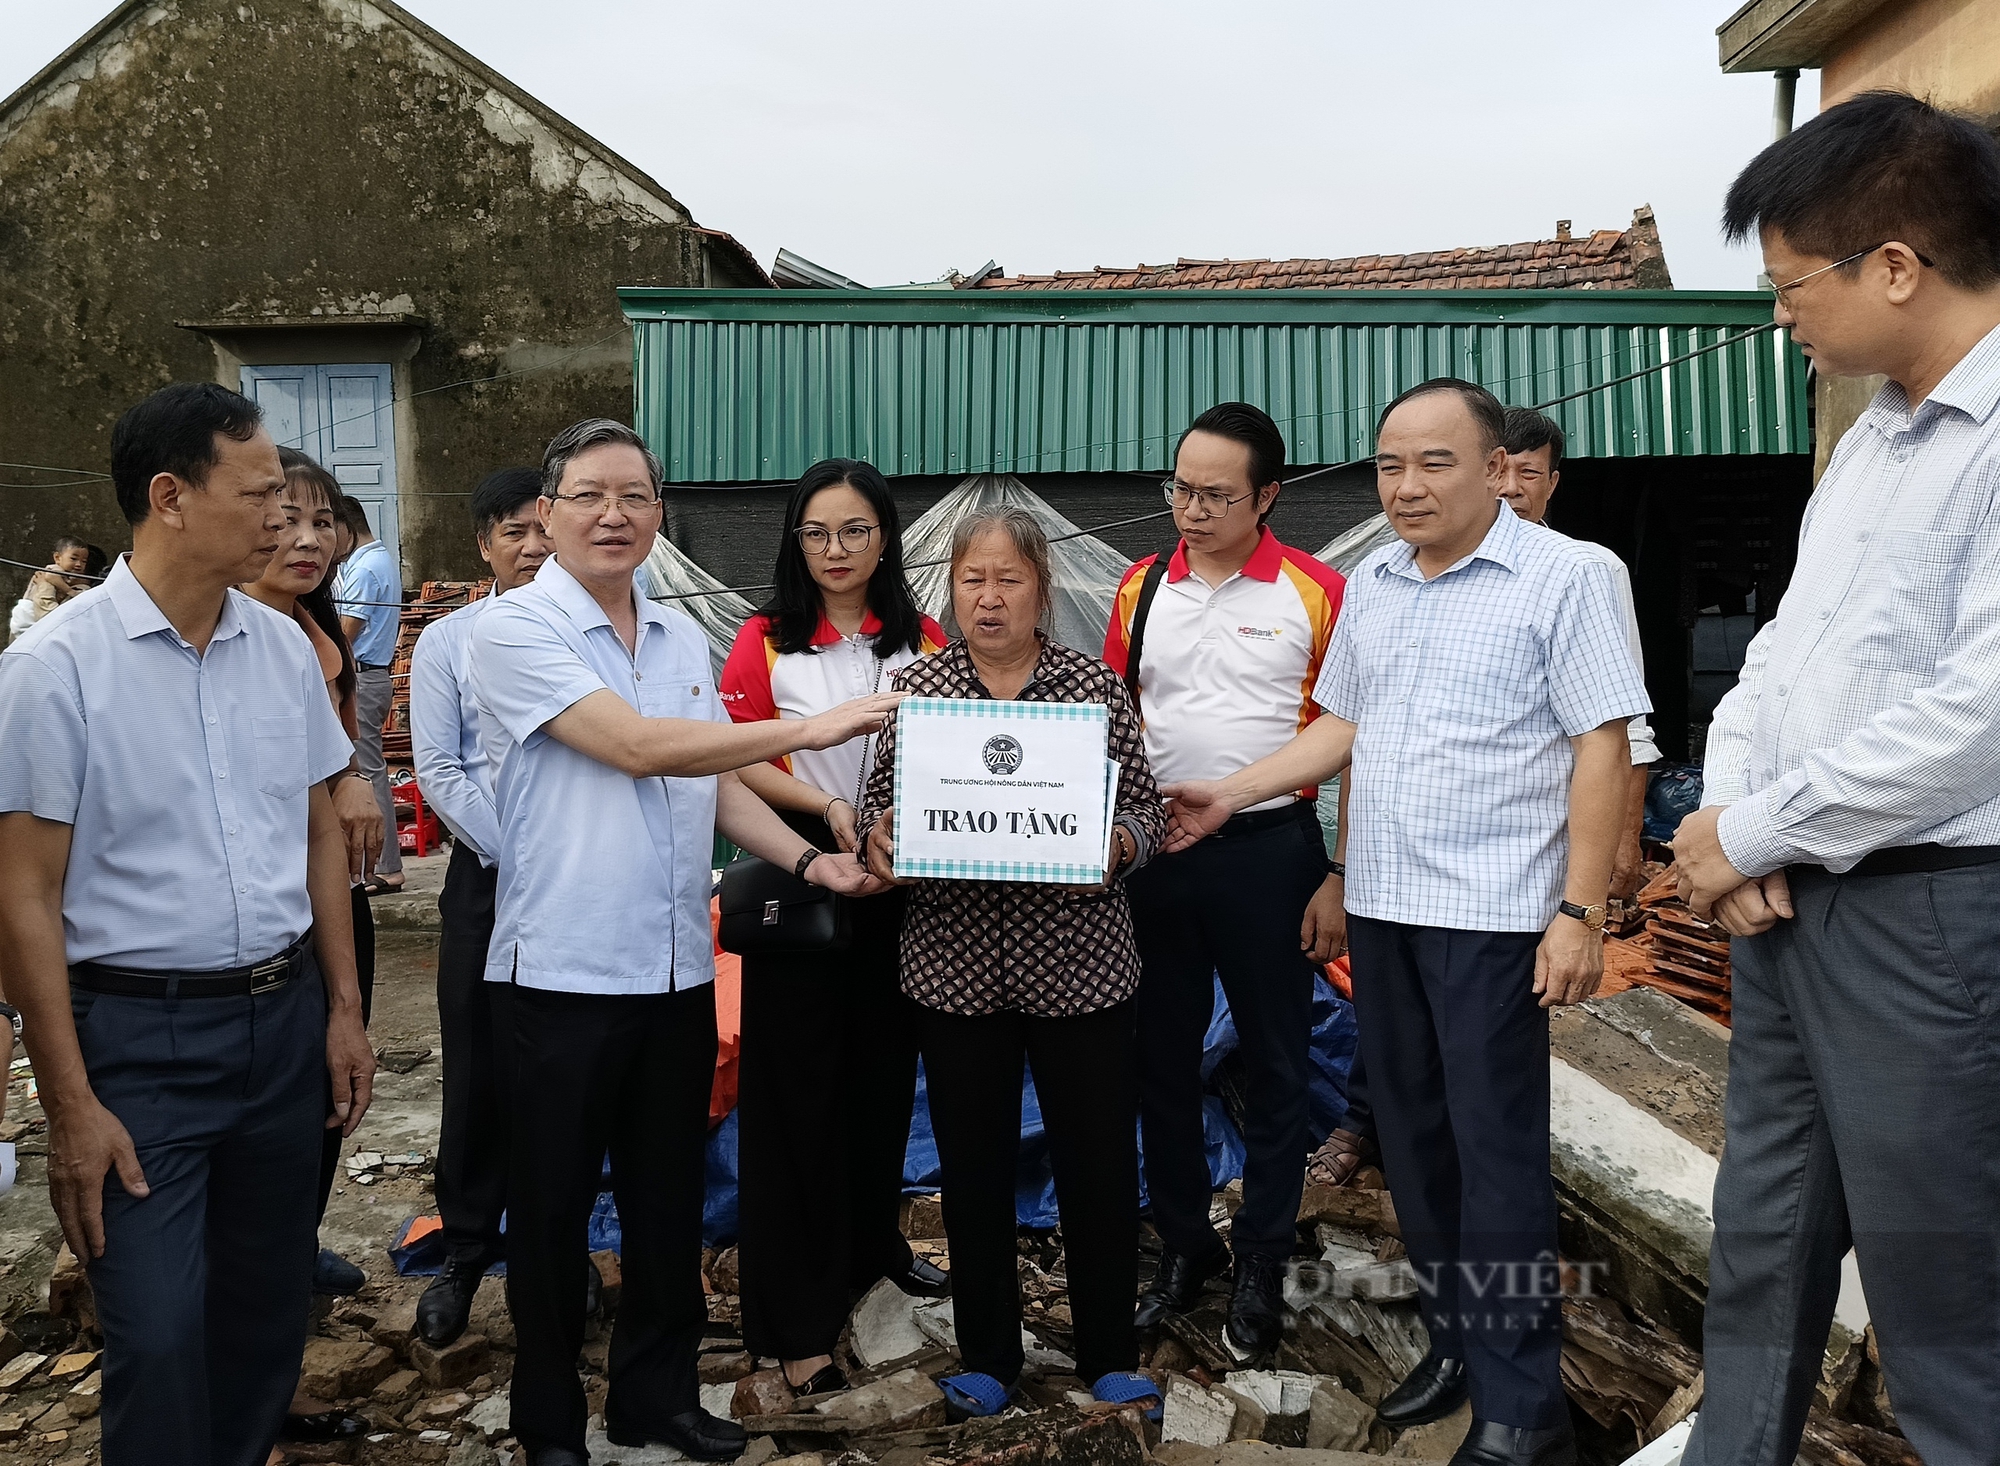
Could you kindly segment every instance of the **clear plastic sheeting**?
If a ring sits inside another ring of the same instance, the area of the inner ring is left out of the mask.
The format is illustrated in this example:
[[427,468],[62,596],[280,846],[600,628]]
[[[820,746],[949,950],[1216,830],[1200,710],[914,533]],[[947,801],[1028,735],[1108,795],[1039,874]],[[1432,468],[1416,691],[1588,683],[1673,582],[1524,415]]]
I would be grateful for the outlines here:
[[635,573],[635,580],[642,595],[690,615],[701,627],[709,640],[712,669],[718,679],[738,631],[756,609],[751,602],[716,579],[657,532],[651,553]]
[[1373,551],[1397,538],[1385,514],[1378,513],[1341,534],[1317,552],[1315,557],[1345,576],[1351,575],[1355,568]]
[[1053,542],[1051,546],[1054,605],[1049,631],[1057,641],[1094,657],[1101,652],[1117,588],[1132,561],[1098,538],[1086,535],[1013,475],[986,474],[967,478],[905,531],[904,550],[910,583],[920,606],[954,635],[958,632],[950,614],[949,558],[953,531],[960,521],[975,511],[1012,506],[1028,509]]

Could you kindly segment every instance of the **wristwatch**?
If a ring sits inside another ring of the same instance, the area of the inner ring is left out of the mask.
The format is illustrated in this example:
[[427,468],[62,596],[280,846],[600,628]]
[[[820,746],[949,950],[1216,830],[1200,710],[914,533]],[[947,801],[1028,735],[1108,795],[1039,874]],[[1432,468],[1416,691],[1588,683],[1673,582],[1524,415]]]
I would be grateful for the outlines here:
[[1584,906],[1565,900],[1559,903],[1559,913],[1581,922],[1593,932],[1600,932],[1605,925],[1608,909],[1605,903],[1600,903]]
[[[803,880],[810,865],[824,853],[815,847],[808,846],[796,863],[794,873],[796,878]],[[1602,908],[1600,908],[1600,923]]]

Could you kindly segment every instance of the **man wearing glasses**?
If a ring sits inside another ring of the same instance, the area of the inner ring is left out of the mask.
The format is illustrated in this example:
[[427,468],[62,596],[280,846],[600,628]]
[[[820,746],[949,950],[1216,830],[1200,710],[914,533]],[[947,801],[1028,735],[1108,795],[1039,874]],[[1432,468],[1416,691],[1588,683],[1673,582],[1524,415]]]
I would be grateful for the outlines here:
[[1752,160],[1728,193],[1723,222],[1734,239],[1757,232],[1777,295],[1775,317],[1823,373],[1888,379],[1834,450],[1801,527],[1797,566],[1776,616],[1751,642],[1738,684],[1718,705],[1707,741],[1705,802],[1674,839],[1684,895],[1733,933],[1733,1040],[1705,1327],[1706,1395],[1684,1459],[1691,1466],[1755,1466],[1792,1461],[1814,1394],[1847,1251],[1855,1250],[1897,1424],[1931,1466],[2000,1461],[2000,827],[2000,157],[1985,127],[1896,92],[1871,92],[1829,109]]
[[[1158,858],[1130,879],[1130,896],[1144,972],[1137,1002],[1145,1176],[1163,1254],[1156,1279],[1141,1297],[1135,1321],[1144,1330],[1193,1305],[1203,1282],[1234,1265],[1234,1292],[1223,1339],[1239,1360],[1269,1353],[1281,1333],[1283,1265],[1293,1250],[1308,1136],[1308,1060],[1314,971],[1342,949],[1345,927],[1341,873],[1329,862],[1315,810],[1315,789],[1286,791],[1235,816],[1212,839],[1185,852]],[[1148,760],[1160,782],[1223,778],[1276,751],[1319,714],[1312,693],[1342,600],[1343,578],[1308,554],[1280,543],[1266,524],[1280,493],[1286,445],[1274,421],[1254,405],[1225,402],[1201,414],[1183,435],[1165,492],[1182,539],[1167,561],[1154,556],[1131,567],[1116,597],[1103,656],[1126,679],[1142,712]],[[1249,1082],[1243,1200],[1226,1247],[1209,1220],[1212,1189],[1204,1140],[1201,1059],[1218,972],[1239,1034]]]
[[586,1303],[587,1223],[608,1149],[624,1240],[625,1286],[611,1345],[605,1430],[615,1445],[663,1441],[696,1460],[732,1459],[746,1446],[743,1429],[700,1410],[696,1361],[706,1315],[699,1269],[706,1127],[716,1048],[709,896],[713,831],[817,885],[856,896],[880,888],[850,856],[824,855],[790,830],[729,771],[806,748],[827,748],[876,729],[898,694],[858,699],[813,718],[732,724],[715,693],[706,638],[690,618],[637,597],[632,576],[649,551],[661,516],[659,463],[628,426],[597,418],[568,428],[547,447],[537,516],[555,551],[533,581],[498,600],[474,624],[469,665],[499,820],[496,914],[485,976],[510,985],[513,1097],[508,1206],[508,1299],[519,1342],[512,1383],[512,1427],[531,1466],[584,1466],[587,1403],[576,1370]]

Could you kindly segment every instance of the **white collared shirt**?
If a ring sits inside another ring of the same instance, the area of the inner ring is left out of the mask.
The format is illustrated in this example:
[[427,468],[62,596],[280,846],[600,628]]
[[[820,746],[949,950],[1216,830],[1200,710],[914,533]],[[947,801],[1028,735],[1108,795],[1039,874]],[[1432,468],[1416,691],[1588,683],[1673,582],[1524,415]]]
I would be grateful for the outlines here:
[[1902,387],[1887,383],[1838,444],[1804,514],[1797,565],[1776,615],[1752,640],[1737,684],[1717,706],[1706,746],[1704,803],[1728,805],[1717,832],[1732,866],[1750,876],[1805,862],[1844,872],[1876,849],[1922,843],[1956,846],[2000,844],[2000,327],[1955,365],[1913,414]]
[[[1212,587],[1190,570],[1184,543],[1175,549],[1148,612],[1140,664],[1140,702],[1148,760],[1159,783],[1225,778],[1284,746],[1319,714],[1313,693],[1341,605],[1344,583],[1341,575],[1301,550],[1285,546],[1267,526],[1242,569]],[[1103,660],[1124,676],[1138,599],[1153,556],[1128,569],[1113,601]],[[1298,797],[1288,793],[1252,809],[1282,808]]]
[[471,677],[499,820],[496,920],[485,977],[542,989],[599,994],[662,994],[713,981],[714,965],[709,909],[716,778],[633,778],[550,737],[546,723],[586,696],[606,687],[645,716],[726,722],[714,685],[707,639],[693,619],[635,594],[638,623],[637,653],[628,653],[609,620],[585,588],[552,557],[532,582],[498,599],[472,624]]
[[1478,549],[1439,575],[1424,580],[1408,544],[1396,541],[1371,553],[1351,575],[1316,695],[1328,712],[1355,723],[1346,890],[1346,909],[1362,916],[1407,924],[1493,932],[1539,932],[1554,918],[1566,876],[1569,785],[1575,762],[1570,738],[1651,709],[1642,678],[1629,649],[1610,570],[1578,542],[1518,518],[1505,503]]
[[483,868],[493,869],[500,833],[489,768],[481,736],[478,708],[467,671],[474,619],[497,600],[490,596],[453,611],[424,629],[413,650],[410,678],[410,722],[415,772],[426,804],[436,811],[455,837],[473,851]]
[[[843,636],[823,614],[809,649],[798,653],[781,653],[769,617],[754,614],[740,630],[721,673],[721,698],[736,722],[810,718],[849,700],[890,689],[895,672],[946,645],[947,637],[930,617],[921,618],[921,644],[877,657],[877,642],[883,625],[870,609],[854,637]],[[804,783],[859,808],[864,780],[874,765],[875,736],[865,734],[828,750],[800,750],[771,762]]]
[[84,592],[33,626],[0,659],[0,811],[25,811],[74,829],[62,898],[67,959],[160,971],[212,971],[254,964],[286,949],[313,924],[307,886],[309,788],[346,767],[354,749],[332,707],[315,650],[295,621],[232,589],[204,655],[176,632],[121,556],[102,586]]

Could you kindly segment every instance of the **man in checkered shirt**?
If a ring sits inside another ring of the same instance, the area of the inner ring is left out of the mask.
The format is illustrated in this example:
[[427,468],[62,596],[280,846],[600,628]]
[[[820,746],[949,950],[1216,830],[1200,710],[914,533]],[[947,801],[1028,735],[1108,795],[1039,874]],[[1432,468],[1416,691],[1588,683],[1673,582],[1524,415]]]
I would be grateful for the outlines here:
[[1384,1161],[1406,1244],[1421,1283],[1432,1352],[1379,1406],[1378,1417],[1399,1427],[1446,1416],[1470,1393],[1475,1418],[1453,1466],[1570,1466],[1576,1455],[1559,1369],[1561,1347],[1555,1204],[1549,1168],[1548,1008],[1588,997],[1602,976],[1601,928],[1630,764],[1626,720],[1651,708],[1627,639],[1611,570],[1590,548],[1518,517],[1499,499],[1506,465],[1504,410],[1489,392],[1468,382],[1439,378],[1404,393],[1378,424],[1378,493],[1401,542],[1376,551],[1351,576],[1315,697],[1328,712],[1278,752],[1219,782],[1168,785],[1175,850],[1205,836],[1236,812],[1282,792],[1325,781],[1353,760],[1346,896],[1359,1026]]
[[2000,150],[1983,126],[1898,93],[1873,92],[1830,109],[1754,159],[1729,191],[1724,224],[1736,238],[1757,231],[1777,298],[1775,316],[1823,373],[1888,379],[1835,449],[1804,517],[1796,570],[1776,616],[1751,643],[1738,685],[1718,706],[1707,744],[1705,808],[1685,819],[1674,841],[1684,895],[1732,932],[1734,1034],[1705,1327],[1706,1394],[1685,1459],[1689,1466],[1774,1466],[1792,1461],[1815,1391],[1846,1252],[1855,1250],[1897,1423],[1928,1466],[2000,1463],[2000,505]]

